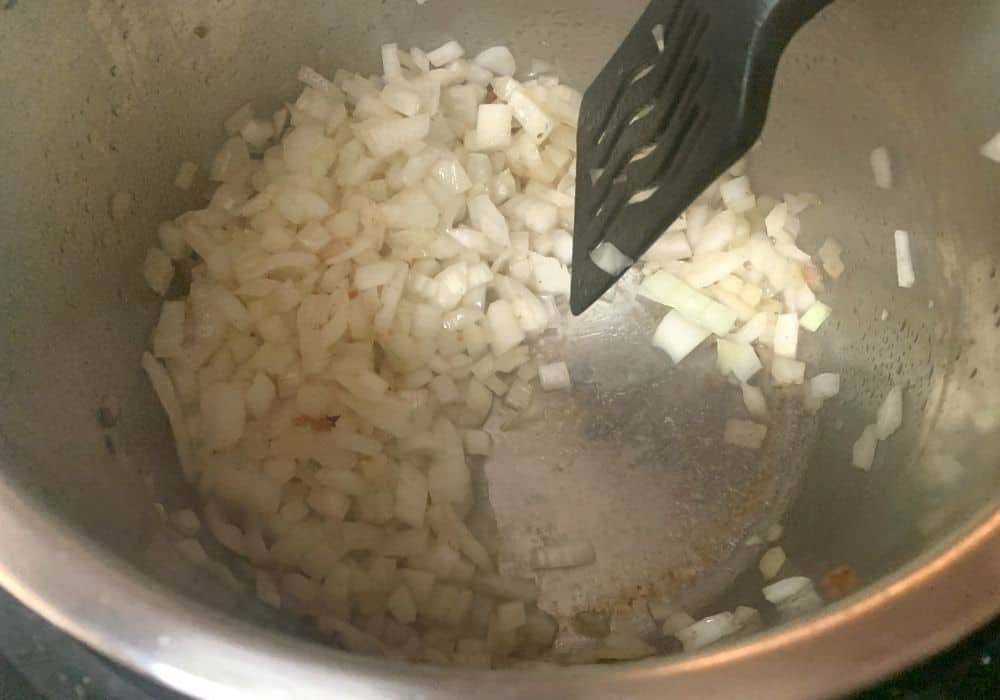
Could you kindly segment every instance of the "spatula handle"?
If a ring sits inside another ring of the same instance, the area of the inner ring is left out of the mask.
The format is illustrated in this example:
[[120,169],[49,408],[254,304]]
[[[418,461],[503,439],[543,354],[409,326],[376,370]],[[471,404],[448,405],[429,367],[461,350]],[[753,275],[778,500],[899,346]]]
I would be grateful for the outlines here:
[[779,61],[782,53],[797,31],[821,10],[834,0],[754,0],[756,4],[755,30],[750,38],[746,56],[748,64],[746,74],[746,107],[749,113],[758,115],[762,127]]
[[786,46],[796,32],[807,22],[821,10],[830,4],[833,0],[757,0],[759,21],[761,29],[766,32],[768,41],[773,41],[781,50]]

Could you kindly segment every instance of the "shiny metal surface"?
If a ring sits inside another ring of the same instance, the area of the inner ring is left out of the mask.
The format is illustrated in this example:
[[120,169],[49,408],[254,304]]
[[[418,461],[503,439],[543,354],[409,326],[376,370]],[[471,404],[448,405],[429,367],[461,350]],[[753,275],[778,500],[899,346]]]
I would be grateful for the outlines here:
[[[522,543],[581,534],[595,540],[601,566],[584,581],[565,573],[541,581],[548,607],[561,611],[628,606],[638,585],[683,601],[695,614],[713,612],[755,595],[760,581],[738,573],[760,553],[741,545],[748,535],[779,519],[786,524],[785,549],[802,573],[818,578],[835,564],[850,563],[867,588],[819,616],[695,656],[651,660],[632,666],[474,673],[402,666],[349,656],[320,646],[172,553],[152,503],[191,503],[178,474],[166,426],[137,363],[158,308],[137,272],[159,221],[199,202],[171,187],[177,164],[186,157],[205,163],[220,139],[218,123],[250,97],[265,108],[292,94],[296,67],[373,69],[383,41],[427,46],[453,36],[472,46],[512,41],[520,56],[544,58],[581,86],[595,72],[641,9],[642,2],[479,2],[474,13],[460,0],[267,3],[248,0],[156,3],[54,0],[47,3],[6,3],[0,13],[0,42],[6,59],[0,107],[0,271],[0,583],[39,612],[96,648],[196,697],[229,697],[538,696],[808,697],[846,691],[941,647],[1000,609],[1000,517],[993,512],[1000,453],[1000,279],[997,274],[1000,171],[975,151],[999,126],[1000,2],[840,0],[801,33],[781,65],[768,127],[750,163],[758,191],[811,190],[825,201],[803,221],[810,251],[829,234],[844,242],[848,274],[830,289],[836,314],[811,350],[824,368],[843,372],[845,390],[812,425],[789,407],[760,462],[741,459],[710,440],[739,399],[707,369],[669,370],[647,345],[650,311],[622,296],[568,327],[566,353],[576,379],[572,401],[540,406],[541,420],[522,425],[485,468],[503,566],[516,570]],[[851,444],[893,382],[907,383],[905,428],[885,444],[870,476],[849,468]],[[891,233],[897,227],[913,232],[919,284],[911,291],[896,288]],[[872,187],[867,153],[883,143],[893,152],[898,184],[890,193]],[[941,483],[929,468],[941,454],[955,457],[965,469],[953,483]],[[108,198],[122,190],[135,196],[130,214],[120,222],[109,219]]]

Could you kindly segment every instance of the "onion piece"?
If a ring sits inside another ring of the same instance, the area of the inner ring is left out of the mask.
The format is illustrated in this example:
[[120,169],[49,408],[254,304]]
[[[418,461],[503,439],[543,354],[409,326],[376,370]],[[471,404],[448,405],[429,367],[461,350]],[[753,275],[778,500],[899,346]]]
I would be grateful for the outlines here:
[[532,568],[539,569],[570,568],[588,565],[596,561],[595,550],[590,542],[571,542],[565,544],[540,547],[532,551],[530,558]]
[[876,432],[876,426],[873,424],[867,426],[853,446],[852,451],[852,462],[854,466],[865,471],[870,470],[873,464],[878,443],[878,438]]
[[492,438],[488,432],[481,430],[467,430],[464,436],[464,443],[466,454],[480,456],[490,456],[492,453]]
[[832,313],[832,309],[822,302],[816,301],[803,314],[799,320],[799,325],[803,328],[811,332],[816,332],[823,323],[829,318]]
[[147,351],[142,357],[142,365],[168,418],[180,462],[186,478],[190,481],[197,475],[197,467],[194,460],[193,446],[192,441],[182,409],[173,384],[167,372],[159,362]]
[[758,421],[766,421],[770,418],[766,400],[763,393],[759,388],[743,383],[741,387],[744,404],[750,416]]
[[527,603],[534,603],[539,598],[539,590],[537,584],[529,579],[512,578],[486,573],[477,575],[471,582],[473,589],[494,597],[509,600],[517,600]]
[[549,391],[567,389],[571,387],[571,381],[568,368],[565,362],[558,362],[539,366],[538,371],[539,378],[543,391]]
[[168,301],[163,304],[158,322],[153,337],[153,354],[158,358],[169,358],[181,355],[184,336],[184,329],[186,314],[186,304],[182,301]]
[[805,407],[812,412],[818,411],[826,400],[839,394],[840,388],[840,375],[831,373],[823,373],[811,378],[807,384],[804,402]]
[[634,260],[624,254],[612,243],[608,241],[602,241],[596,248],[591,251],[590,258],[594,265],[607,274],[613,276],[617,276],[621,274],[633,264]]
[[509,225],[504,217],[487,195],[478,195],[468,200],[468,207],[469,217],[474,228],[486,235],[491,241],[497,245],[505,247],[511,244]]
[[794,359],[797,353],[799,320],[796,314],[790,313],[788,314],[780,314],[777,316],[774,333],[773,349],[776,355],[785,358]]
[[360,123],[354,128],[355,132],[375,158],[385,158],[405,148],[426,138],[430,130],[430,120],[428,115],[422,114],[411,117],[377,118],[368,120]]
[[674,635],[682,644],[686,652],[692,652],[708,646],[738,631],[732,612],[724,612],[710,616],[696,622],[688,627],[678,631]]
[[174,181],[175,186],[182,191],[186,191],[190,189],[193,184],[198,168],[198,165],[190,161],[183,161],[180,165]]
[[675,309],[667,314],[660,322],[653,337],[653,345],[667,353],[675,364],[679,363],[710,335],[710,331],[694,324],[687,320],[680,312]]
[[886,440],[901,427],[903,414],[903,399],[901,386],[894,386],[888,393],[878,410],[875,431],[876,437],[880,440]]
[[210,449],[220,450],[235,444],[243,434],[246,421],[245,417],[246,407],[243,392],[237,383],[220,382],[212,385],[202,390],[200,408],[203,426],[202,439]]
[[809,578],[801,576],[796,576],[783,579],[767,586],[762,589],[762,593],[767,601],[775,605],[779,606],[812,589],[813,585]]
[[168,290],[174,275],[174,269],[172,260],[164,251],[158,248],[150,248],[144,261],[143,270],[145,279],[149,287],[160,296],[164,296]]
[[692,257],[692,249],[685,234],[681,231],[667,233],[662,236],[646,251],[641,258],[644,262],[661,265],[666,262],[686,259]]
[[512,304],[508,300],[501,299],[491,303],[487,310],[487,321],[489,325],[491,337],[490,344],[495,355],[501,355],[515,347],[525,340],[526,336],[515,315]]
[[499,78],[493,82],[498,95],[506,93],[506,101],[512,109],[514,117],[523,128],[525,133],[536,143],[542,143],[549,135],[556,124],[536,102],[529,97],[514,81],[508,78]]
[[870,163],[873,173],[876,186],[881,189],[886,190],[891,189],[893,185],[893,177],[892,166],[888,150],[885,146],[879,146],[872,151],[870,155]]
[[897,270],[898,286],[902,288],[912,288],[915,283],[915,276],[911,251],[909,233],[902,230],[897,230],[894,235],[896,251]]
[[704,254],[697,254],[688,267],[686,267],[683,275],[685,282],[695,288],[701,289],[712,285],[742,268],[747,259],[746,250],[731,250]]
[[501,150],[509,147],[512,140],[511,136],[513,113],[509,105],[501,103],[480,105],[478,108],[475,133],[475,150],[486,151]]
[[639,294],[656,302],[672,307],[692,322],[702,326],[710,332],[723,337],[728,334],[737,320],[736,312],[692,288],[673,275],[663,270],[645,279],[640,287]]
[[1000,162],[1000,131],[985,144],[980,148],[980,154],[989,159],[995,162]]
[[451,40],[434,50],[427,52],[427,58],[431,65],[435,67],[440,67],[452,62],[464,55],[464,49],[457,41]]
[[804,382],[805,364],[799,361],[779,356],[775,356],[772,361],[772,376],[776,384],[785,384],[783,385],[801,384]]
[[481,51],[474,59],[475,63],[489,70],[497,76],[512,76],[516,70],[516,63],[513,55],[509,49],[505,46],[494,46]]
[[786,560],[786,556],[784,550],[780,547],[774,547],[767,550],[761,558],[759,564],[759,568],[765,581],[773,579],[779,572],[784,565]]
[[370,289],[388,284],[395,272],[396,268],[393,262],[377,262],[369,265],[357,268],[354,277],[354,287],[359,290],[363,290]]
[[718,366],[721,373],[728,376],[731,372],[741,383],[747,382],[763,368],[759,358],[751,345],[721,338],[717,340]]
[[664,636],[675,636],[678,632],[694,625],[696,621],[688,614],[682,611],[676,611],[666,616],[662,622],[661,631]]
[[764,334],[768,327],[768,314],[761,312],[752,317],[745,325],[728,337],[736,343],[751,343],[755,342]]

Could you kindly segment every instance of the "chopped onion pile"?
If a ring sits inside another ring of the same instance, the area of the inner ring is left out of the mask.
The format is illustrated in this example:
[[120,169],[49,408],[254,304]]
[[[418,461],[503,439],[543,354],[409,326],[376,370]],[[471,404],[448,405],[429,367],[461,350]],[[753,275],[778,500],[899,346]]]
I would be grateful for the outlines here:
[[[763,369],[768,369],[772,386],[806,385],[805,402],[816,409],[823,404],[806,381],[806,364],[798,359],[801,331],[818,332],[834,311],[815,296],[825,289],[821,271],[797,244],[801,228],[799,214],[820,201],[813,194],[786,195],[781,202],[755,195],[741,162],[709,188],[641,259],[642,282],[638,294],[672,309],[657,327],[652,342],[678,364],[714,335],[719,372],[741,383],[746,410],[755,421],[768,420],[767,402],[761,389],[751,384]],[[766,433],[766,425],[731,419],[726,425],[724,441],[741,447],[760,449]],[[841,247],[830,238],[818,251],[823,269],[834,279],[844,273]],[[820,383],[822,399],[830,397],[828,385]]]
[[[567,390],[573,385],[565,361],[537,362],[532,345],[556,320],[569,294],[579,96],[540,65],[520,81],[512,52],[498,45],[471,56],[454,40],[428,52],[382,46],[383,75],[370,77],[339,71],[330,79],[305,66],[298,75],[305,88],[295,102],[262,119],[246,104],[225,120],[226,139],[206,173],[216,187],[208,206],[164,223],[142,269],[150,288],[169,297],[177,266],[191,267],[188,295],[164,301],[151,346],[141,361],[167,414],[185,476],[203,495],[205,530],[255,568],[253,586],[263,603],[314,619],[319,629],[355,652],[486,668],[547,651],[556,636],[556,621],[537,608],[536,581],[500,577],[489,552],[463,521],[474,505],[468,458],[490,456],[494,438],[482,427],[498,400],[519,412],[530,408],[536,390]],[[840,392],[840,375],[823,373],[807,379],[800,332],[817,333],[833,312],[822,300],[823,272],[798,244],[801,212],[820,203],[811,193],[788,194],[780,201],[755,194],[741,162],[707,190],[640,260],[641,295],[668,308],[652,340],[678,364],[709,339],[715,344],[719,371],[740,385],[748,419],[728,419],[722,439],[739,448],[761,450],[771,417],[762,385],[801,386],[805,408],[814,411]],[[693,651],[759,622],[757,610],[742,607],[697,621],[664,605],[654,620]],[[894,390],[854,449],[854,464],[869,469],[878,443],[900,427],[902,390]],[[587,566],[597,559],[590,542],[540,547],[531,553],[531,567],[540,570]],[[771,583],[763,594],[783,612],[796,615],[821,603],[807,578]],[[638,659],[656,650],[634,634],[618,630],[603,639],[593,659]],[[171,515],[185,557],[213,567],[197,539],[202,523],[191,510]],[[617,275],[635,262],[609,243],[590,254],[597,267]],[[845,273],[841,245],[829,238],[816,252],[823,271],[833,280]],[[774,546],[759,561],[765,581],[776,577],[786,561],[783,549]],[[871,163],[880,188],[893,184],[888,154],[877,148]],[[900,286],[913,286],[912,259],[897,234]],[[192,187],[198,167],[185,161],[176,174],[177,188]],[[129,203],[120,197],[111,206],[122,217]]]
[[[298,75],[305,88],[297,100],[268,118],[259,118],[247,104],[225,122],[227,138],[207,173],[217,186],[208,205],[160,226],[160,247],[149,252],[143,272],[157,294],[168,294],[176,263],[192,268],[188,295],[164,302],[145,368],[170,420],[184,472],[205,499],[205,520],[211,535],[256,568],[255,588],[264,603],[309,617],[348,649],[415,660],[486,667],[546,650],[555,636],[556,622],[535,607],[535,583],[499,577],[491,554],[462,521],[474,504],[467,456],[489,456],[493,438],[481,428],[498,398],[521,410],[531,403],[535,376],[546,390],[570,387],[569,371],[561,361],[537,367],[530,344],[544,332],[568,295],[575,187],[576,124],[581,95],[552,78],[516,80],[514,58],[506,47],[491,47],[471,58],[452,40],[429,52],[382,47],[383,75],[370,77],[338,71],[331,80],[306,67]],[[540,549],[533,558],[538,567],[580,566],[595,560],[590,544]],[[197,169],[185,162],[177,173],[177,187],[190,188]],[[175,516],[180,533],[194,535],[198,522],[187,514]],[[199,561],[204,550],[185,544]]]

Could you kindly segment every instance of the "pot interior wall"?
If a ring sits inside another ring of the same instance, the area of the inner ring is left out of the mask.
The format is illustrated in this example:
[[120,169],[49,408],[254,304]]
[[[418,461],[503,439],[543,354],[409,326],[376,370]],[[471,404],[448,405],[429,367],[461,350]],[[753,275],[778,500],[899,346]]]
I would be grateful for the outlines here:
[[[61,0],[42,4],[8,2],[0,12],[0,46],[4,47],[0,133],[0,266],[0,435],[5,479],[113,554],[186,592],[225,606],[239,599],[203,580],[169,552],[153,502],[175,508],[194,501],[180,479],[165,422],[137,362],[157,314],[158,300],[144,286],[139,268],[159,222],[205,201],[171,186],[178,165],[185,158],[207,165],[221,138],[220,122],[249,98],[262,110],[294,95],[296,68],[375,70],[380,43],[432,46],[454,36],[471,48],[509,42],[521,58],[542,58],[582,88],[643,8],[638,0],[561,2],[433,0],[422,7],[409,0],[202,3],[193,0],[159,3]],[[1000,26],[1000,3],[984,1],[910,3],[900,0],[841,0],[803,31],[783,61],[768,127],[750,162],[758,192],[813,191],[825,204],[805,217],[806,249],[812,251],[829,235],[843,243],[848,273],[829,288],[835,315],[822,335],[823,369],[843,373],[844,392],[823,412],[797,497],[786,517],[786,551],[803,573],[818,577],[835,565],[847,563],[869,584],[958,533],[993,501],[1000,430],[1000,279],[997,275],[1000,168],[975,154],[1000,124],[1000,46],[991,27]],[[904,429],[881,447],[876,469],[868,475],[851,467],[851,445],[894,383],[907,384]],[[892,232],[899,227],[913,234],[918,283],[911,291],[896,287]],[[868,163],[870,149],[885,144],[894,156],[898,185],[888,193],[874,188]],[[111,219],[108,200],[117,192],[130,192],[134,202],[125,218]],[[952,456],[965,468],[948,482],[933,468]],[[760,586],[749,573],[736,586]]]

